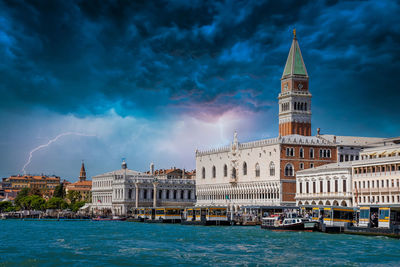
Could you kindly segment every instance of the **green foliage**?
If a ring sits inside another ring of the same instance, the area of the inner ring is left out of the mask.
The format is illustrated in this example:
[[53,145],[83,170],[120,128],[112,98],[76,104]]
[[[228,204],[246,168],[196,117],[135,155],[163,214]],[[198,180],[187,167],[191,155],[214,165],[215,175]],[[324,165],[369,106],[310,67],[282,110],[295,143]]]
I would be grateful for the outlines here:
[[61,198],[62,199],[64,198],[66,194],[65,195],[65,190],[63,186],[63,183],[61,183],[61,184],[55,187],[54,194],[53,196],[57,198]]
[[30,196],[31,200],[30,199],[31,208],[35,210],[43,210],[45,209],[45,205],[46,201],[41,197],[36,195],[34,195]]
[[16,206],[22,208],[22,202],[21,204],[22,199],[28,196],[30,191],[30,189],[28,188],[23,188],[18,194],[14,201]]
[[88,203],[92,203],[92,192],[90,191],[86,196],[84,199],[85,202]]
[[29,194],[32,195],[36,195],[41,197],[42,195],[42,193],[40,189],[36,188],[31,188]]
[[11,207],[8,207],[3,211],[8,212],[14,212],[20,210],[18,207],[14,206],[9,206]]
[[85,205],[85,201],[79,201],[77,202],[76,202],[70,205],[70,207],[73,212],[77,212],[79,209]]
[[12,207],[12,203],[9,201],[3,201],[1,202],[0,203],[0,212],[4,212],[5,211],[11,207]]
[[47,201],[45,206],[46,206],[47,209],[64,209],[68,208],[68,205],[64,199],[57,197],[53,197]]
[[45,201],[42,197],[35,195],[31,195],[21,198],[19,206],[24,209],[31,210],[44,210],[45,206]]
[[72,204],[76,202],[81,200],[81,196],[79,192],[77,191],[68,191],[67,196],[67,198],[71,203]]

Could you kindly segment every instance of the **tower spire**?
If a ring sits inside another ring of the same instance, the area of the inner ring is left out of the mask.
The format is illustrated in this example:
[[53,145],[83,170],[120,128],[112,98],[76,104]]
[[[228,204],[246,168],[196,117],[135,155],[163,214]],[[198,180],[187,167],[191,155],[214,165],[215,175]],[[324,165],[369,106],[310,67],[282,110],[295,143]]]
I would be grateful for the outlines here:
[[79,180],[81,181],[85,181],[86,179],[86,173],[83,159],[82,162],[80,173]]
[[308,75],[306,67],[304,63],[300,48],[298,42],[296,33],[296,29],[294,29],[293,32],[293,39],[289,53],[284,70],[283,74],[282,75],[282,79],[292,76],[296,75],[297,76],[304,76],[308,77]]
[[279,135],[282,136],[295,134],[307,136],[311,136],[311,95],[308,89],[308,75],[299,46],[296,33],[296,29],[293,29],[293,38],[289,53],[281,80],[281,92],[278,97],[279,101]]

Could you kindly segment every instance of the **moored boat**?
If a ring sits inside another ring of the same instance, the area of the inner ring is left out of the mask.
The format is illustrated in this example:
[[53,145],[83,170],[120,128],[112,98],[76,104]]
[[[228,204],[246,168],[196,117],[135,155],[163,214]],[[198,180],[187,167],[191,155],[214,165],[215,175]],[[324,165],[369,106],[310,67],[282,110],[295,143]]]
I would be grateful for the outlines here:
[[318,226],[318,222],[309,221],[309,220],[300,217],[288,218],[284,218],[283,221],[280,217],[276,216],[274,217],[266,217],[262,219],[262,221],[261,228],[276,231],[318,231],[319,227]]

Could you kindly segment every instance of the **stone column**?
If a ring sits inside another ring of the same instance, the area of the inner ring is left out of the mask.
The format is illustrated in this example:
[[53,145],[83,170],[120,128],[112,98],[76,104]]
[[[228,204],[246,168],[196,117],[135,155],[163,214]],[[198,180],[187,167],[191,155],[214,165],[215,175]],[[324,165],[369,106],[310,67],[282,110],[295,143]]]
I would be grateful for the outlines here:
[[139,184],[137,183],[135,183],[135,207],[138,208],[139,200]]
[[184,200],[187,200],[188,198],[188,191],[186,188],[184,191]]
[[157,187],[158,183],[156,182],[154,182],[153,185],[153,207],[155,208],[157,205]]
[[183,200],[182,196],[183,198],[182,194],[182,190],[180,189],[178,189],[177,192],[177,198],[180,202],[181,201]]
[[166,189],[163,189],[162,192],[162,199],[165,200],[166,198]]

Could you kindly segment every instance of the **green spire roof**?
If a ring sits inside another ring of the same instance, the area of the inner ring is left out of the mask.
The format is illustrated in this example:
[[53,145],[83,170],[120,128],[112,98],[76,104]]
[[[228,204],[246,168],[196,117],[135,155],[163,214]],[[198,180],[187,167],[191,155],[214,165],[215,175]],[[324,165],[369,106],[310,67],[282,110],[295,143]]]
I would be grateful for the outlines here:
[[284,70],[282,77],[283,78],[288,77],[286,76],[297,75],[308,76],[308,74],[303,60],[298,42],[294,31],[294,36],[292,44],[289,53]]

